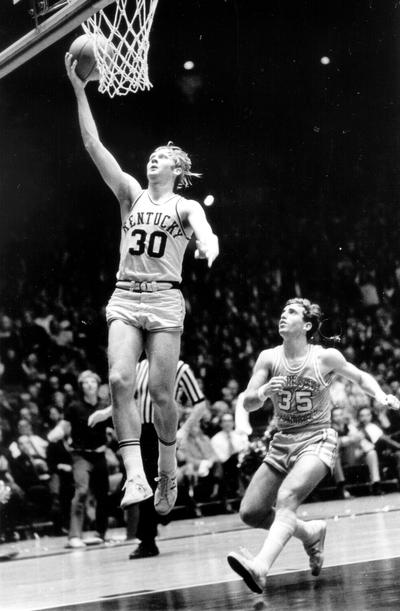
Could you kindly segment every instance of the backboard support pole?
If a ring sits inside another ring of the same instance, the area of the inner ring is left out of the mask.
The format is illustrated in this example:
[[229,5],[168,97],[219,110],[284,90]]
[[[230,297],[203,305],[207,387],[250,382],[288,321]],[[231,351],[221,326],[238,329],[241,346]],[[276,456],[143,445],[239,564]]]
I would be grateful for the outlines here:
[[0,79],[2,78],[72,31],[78,27],[86,20],[97,12],[115,1],[116,0],[74,0],[72,3],[65,6],[41,23],[35,28],[0,53]]

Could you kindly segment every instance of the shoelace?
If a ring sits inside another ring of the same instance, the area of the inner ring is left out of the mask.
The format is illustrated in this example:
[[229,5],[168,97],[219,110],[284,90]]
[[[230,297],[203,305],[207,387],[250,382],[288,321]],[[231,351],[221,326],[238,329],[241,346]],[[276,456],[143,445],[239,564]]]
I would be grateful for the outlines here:
[[175,488],[176,486],[176,478],[163,474],[162,474],[154,479],[159,484],[160,488],[160,494],[163,496],[167,494],[168,490],[168,484],[170,481],[170,488],[171,490]]

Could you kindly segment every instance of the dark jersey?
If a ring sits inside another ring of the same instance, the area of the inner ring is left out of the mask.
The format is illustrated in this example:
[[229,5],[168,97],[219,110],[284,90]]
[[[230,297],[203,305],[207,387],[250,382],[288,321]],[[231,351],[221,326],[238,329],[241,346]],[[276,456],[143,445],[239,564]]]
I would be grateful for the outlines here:
[[65,412],[64,420],[70,422],[71,428],[72,448],[82,450],[94,450],[106,444],[107,440],[106,435],[106,428],[110,425],[107,421],[99,423],[92,428],[88,426],[88,418],[94,412],[100,408],[99,404],[92,405],[83,400],[72,402]]

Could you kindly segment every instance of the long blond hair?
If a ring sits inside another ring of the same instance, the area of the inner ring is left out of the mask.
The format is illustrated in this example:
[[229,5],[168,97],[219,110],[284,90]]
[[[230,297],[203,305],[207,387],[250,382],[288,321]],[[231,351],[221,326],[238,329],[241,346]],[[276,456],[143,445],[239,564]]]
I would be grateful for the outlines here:
[[200,178],[202,174],[191,172],[192,163],[188,154],[180,147],[176,145],[171,141],[168,141],[167,145],[160,146],[154,151],[156,152],[163,149],[168,149],[176,167],[181,168],[182,172],[177,178],[175,184],[177,189],[188,188],[192,183],[192,177]]

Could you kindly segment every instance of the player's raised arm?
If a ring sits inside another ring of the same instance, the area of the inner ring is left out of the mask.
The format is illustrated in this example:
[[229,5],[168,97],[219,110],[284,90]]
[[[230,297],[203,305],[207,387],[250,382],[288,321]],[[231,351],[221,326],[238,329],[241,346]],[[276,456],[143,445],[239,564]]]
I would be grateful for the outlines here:
[[188,224],[193,230],[196,240],[195,258],[207,259],[208,263],[209,268],[219,253],[219,244],[218,237],[214,234],[205,214],[203,209],[199,203],[193,200],[187,200],[184,204],[183,217],[186,218]]
[[141,189],[139,183],[131,176],[123,171],[114,157],[105,147],[101,142],[85,91],[85,87],[87,82],[83,82],[77,75],[75,71],[77,62],[73,58],[71,54],[67,53],[65,57],[66,70],[73,87],[77,99],[79,122],[83,143],[85,147],[99,171],[103,179],[119,200],[121,207],[121,215],[124,219],[125,214],[130,206],[131,202],[135,200]]
[[380,404],[393,409],[400,409],[400,402],[394,395],[386,394],[372,375],[358,368],[354,365],[348,362],[342,354],[336,349],[330,348],[325,351],[321,359],[322,368],[326,371],[338,374],[355,383],[368,395],[374,398]]
[[264,350],[259,356],[255,365],[252,377],[244,394],[243,406],[249,412],[259,409],[264,404],[265,400],[282,389],[286,380],[285,376],[278,376],[270,377],[272,361],[270,350]]

